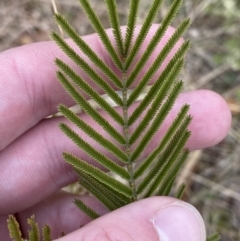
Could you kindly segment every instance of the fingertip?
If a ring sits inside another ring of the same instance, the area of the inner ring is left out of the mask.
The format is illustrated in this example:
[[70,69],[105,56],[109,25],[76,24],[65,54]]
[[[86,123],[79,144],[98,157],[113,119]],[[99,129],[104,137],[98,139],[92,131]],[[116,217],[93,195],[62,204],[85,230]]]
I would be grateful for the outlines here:
[[201,241],[206,241],[206,233],[204,223],[202,218],[198,211],[193,207],[186,203],[176,199],[168,197],[154,197],[142,200],[123,207],[95,220],[82,228],[62,238],[61,241],[69,241],[67,240],[75,241],[83,239],[84,240],[116,240],[116,239],[128,241],[143,241],[147,240],[158,241],[173,241],[177,240],[182,241],[188,240]]
[[226,136],[231,126],[232,119],[231,112],[225,100],[218,94],[212,91],[208,90],[199,90],[183,94],[183,99],[187,98],[187,102],[191,105],[190,114],[194,117],[190,128],[192,135],[187,145],[189,149],[200,149],[216,145],[223,140]]
[[176,200],[168,205],[161,207],[154,217],[152,221],[154,227],[161,241],[172,241],[176,240],[181,241],[189,240],[200,241],[206,241],[206,235],[205,226],[202,218],[196,208],[189,204],[180,200]]

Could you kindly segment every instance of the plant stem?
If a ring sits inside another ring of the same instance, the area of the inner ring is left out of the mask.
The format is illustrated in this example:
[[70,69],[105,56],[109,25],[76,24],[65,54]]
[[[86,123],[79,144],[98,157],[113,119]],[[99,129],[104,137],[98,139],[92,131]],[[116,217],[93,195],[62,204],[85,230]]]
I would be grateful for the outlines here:
[[128,115],[127,97],[128,98],[126,83],[126,77],[125,60],[123,60],[122,77],[123,87],[122,91],[123,101],[123,108],[124,126],[124,135],[126,142],[126,147],[125,145],[126,151],[126,153],[128,157],[127,169],[130,175],[129,184],[133,194],[132,199],[133,203],[135,201],[137,201],[137,196],[136,187],[135,183],[133,166],[131,160],[131,145],[129,144],[129,140],[130,134],[129,136]]

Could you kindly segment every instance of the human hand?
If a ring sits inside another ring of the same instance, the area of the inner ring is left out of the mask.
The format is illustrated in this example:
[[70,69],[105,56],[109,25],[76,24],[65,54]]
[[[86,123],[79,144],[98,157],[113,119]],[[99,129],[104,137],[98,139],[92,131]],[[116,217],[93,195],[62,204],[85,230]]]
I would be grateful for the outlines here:
[[[65,150],[79,156],[83,159],[91,162],[88,156],[78,150],[58,128],[58,122],[65,122],[71,125],[65,118],[44,119],[48,116],[57,112],[57,106],[60,102],[70,107],[74,103],[55,78],[56,68],[53,61],[57,57],[63,59],[75,68],[78,73],[91,83],[85,74],[70,62],[53,42],[42,42],[9,50],[0,54],[0,134],[1,138],[0,147],[0,237],[4,240],[9,241],[6,220],[9,214],[15,214],[19,221],[24,235],[26,236],[28,227],[26,221],[33,213],[41,228],[44,224],[51,225],[54,239],[63,231],[70,234],[62,238],[61,241],[88,240],[136,240],[140,241],[151,240],[168,240],[181,240],[205,241],[205,231],[202,219],[196,210],[188,204],[169,197],[154,197],[137,202],[110,213],[92,222],[74,206],[72,200],[79,195],[58,192],[61,188],[76,181],[77,177],[69,166],[63,161],[62,154]],[[220,96],[210,91],[200,90],[181,94],[164,125],[165,130],[182,105],[188,102],[191,106],[190,113],[194,118],[190,128],[192,135],[187,144],[188,149],[198,149],[214,145],[223,139],[228,131],[231,121],[231,115],[225,102]],[[113,70],[117,72],[96,35],[85,36],[86,41]],[[93,197],[83,196],[81,199],[99,213],[103,214],[107,211]],[[172,33],[174,29],[169,29],[150,61],[142,71],[146,71],[163,45]],[[163,70],[166,64],[181,43],[179,41],[158,72]],[[155,146],[163,134],[164,130],[162,128],[152,142]],[[81,114],[81,118],[94,127],[94,123],[86,114]],[[149,35],[149,39],[156,29],[154,25]],[[87,225],[79,229],[79,225]],[[148,149],[145,154],[152,151]]]

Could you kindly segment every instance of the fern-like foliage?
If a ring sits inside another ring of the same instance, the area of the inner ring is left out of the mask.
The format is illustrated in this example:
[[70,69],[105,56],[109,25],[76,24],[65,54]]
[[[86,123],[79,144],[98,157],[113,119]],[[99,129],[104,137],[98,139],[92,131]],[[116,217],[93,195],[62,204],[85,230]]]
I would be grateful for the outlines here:
[[[97,15],[88,0],[78,0],[115,66],[122,75],[117,76],[109,67],[76,32],[62,15],[55,14],[56,21],[59,25],[73,41],[80,51],[74,50],[58,33],[52,33],[52,37],[65,54],[85,72],[92,81],[106,93],[118,107],[118,111],[114,108],[94,89],[66,63],[60,59],[56,59],[56,64],[58,68],[57,77],[62,85],[77,104],[102,128],[101,132],[95,130],[64,105],[59,105],[59,111],[82,132],[97,143],[116,159],[111,158],[95,149],[79,133],[64,123],[60,124],[61,129],[81,150],[98,163],[97,167],[88,163],[84,160],[67,152],[63,154],[64,158],[74,169],[79,175],[81,185],[85,188],[100,201],[111,211],[143,198],[156,195],[170,195],[176,178],[188,155],[189,151],[185,149],[185,145],[190,136],[188,128],[192,118],[188,115],[189,105],[184,105],[168,129],[155,148],[148,156],[143,156],[143,152],[152,144],[152,140],[166,119],[180,93],[183,88],[183,81],[177,79],[184,64],[184,56],[190,46],[189,41],[185,41],[177,50],[162,72],[157,75],[157,71],[189,26],[190,20],[185,18],[158,54],[150,67],[143,76],[140,76],[141,71],[160,42],[181,6],[183,0],[174,0],[169,10],[142,54],[136,63],[136,58],[147,36],[153,22],[162,4],[162,0],[153,0],[144,22],[133,43],[133,37],[135,33],[137,16],[140,0],[130,0],[128,21],[125,36],[120,27],[120,22],[117,12],[117,5],[116,0],[105,0],[114,39],[110,39]],[[11,237],[18,241],[22,241],[21,234],[16,220],[11,216],[8,221]],[[76,198],[75,203],[77,207],[93,219],[99,218],[99,214],[82,201]],[[39,241],[39,231],[33,217],[27,221],[31,227],[29,234],[30,241]],[[108,118],[103,117],[100,112],[93,108],[79,90],[83,92],[100,106]],[[157,79],[141,102],[135,103],[153,77]],[[50,228],[46,225],[43,229],[43,236],[45,241],[51,241]],[[181,199],[186,185],[182,185],[174,196]],[[218,240],[218,235],[213,235],[208,241]],[[141,159],[141,165],[135,164]],[[119,181],[117,177],[121,177],[123,181]],[[106,173],[102,168],[108,169]]]
[[[60,104],[59,110],[62,114],[82,131],[109,152],[113,154],[123,166],[96,150],[82,138],[79,134],[66,124],[60,124],[61,130],[79,147],[104,168],[125,180],[125,182],[121,182],[100,169],[69,153],[64,153],[64,158],[79,173],[81,184],[101,201],[111,210],[139,199],[142,192],[146,196],[166,193],[170,193],[175,178],[187,155],[187,151],[183,150],[186,142],[190,135],[187,129],[191,119],[187,114],[189,107],[184,106],[155,150],[143,160],[141,165],[137,169],[135,164],[141,157],[144,150],[148,147],[170,111],[183,87],[183,81],[176,81],[184,63],[183,58],[189,46],[188,40],[178,49],[172,59],[160,75],[156,76],[157,71],[189,25],[189,19],[184,19],[160,52],[147,72],[140,77],[140,72],[149,59],[159,43],[180,7],[182,2],[178,0],[173,1],[171,7],[137,63],[133,63],[141,47],[160,8],[162,1],[154,0],[136,40],[133,45],[133,37],[136,25],[137,14],[140,1],[132,0],[130,6],[126,34],[121,33],[120,22],[117,13],[117,4],[115,0],[105,0],[115,43],[110,38],[88,0],[80,0],[81,5],[92,25],[113,62],[120,71],[122,76],[116,76],[106,64],[92,51],[90,46],[80,37],[63,16],[56,14],[55,18],[57,22],[86,56],[84,58],[56,33],[51,34],[53,38],[64,52],[122,109],[121,114],[111,106],[80,76],[68,65],[57,58],[56,63],[59,68],[57,76],[63,86],[77,103],[107,134],[101,134],[96,131],[65,106]],[[108,115],[111,122],[101,116],[80,93],[78,87],[94,100]],[[144,90],[154,75],[157,79],[146,96],[137,106],[130,116],[129,110]],[[77,200],[78,207],[93,217],[97,216],[92,210]],[[84,59],[86,57],[101,71],[106,79],[98,74]],[[137,82],[137,78],[141,80],[129,95],[130,87]],[[140,119],[139,123],[131,133],[132,126]],[[114,88],[107,83],[106,78],[114,84]],[[121,97],[115,92],[120,90]],[[103,198],[102,193],[107,194]]]
[[[32,217],[27,220],[28,225],[29,223],[30,228],[28,231],[28,236],[29,236],[28,240],[31,241],[42,241],[40,240],[47,241],[52,241],[51,234],[51,228],[47,225],[45,225],[42,229],[42,239],[41,239],[39,230],[38,223],[35,222],[35,219],[33,215]],[[11,239],[15,241],[23,241],[26,239],[23,239],[21,231],[18,223],[16,219],[13,215],[10,215],[7,221],[8,223],[8,227]]]
[[10,215],[7,221],[8,225],[8,227],[11,239],[15,241],[24,241],[23,237],[22,239],[22,234],[20,229],[19,224],[16,219],[13,215]]

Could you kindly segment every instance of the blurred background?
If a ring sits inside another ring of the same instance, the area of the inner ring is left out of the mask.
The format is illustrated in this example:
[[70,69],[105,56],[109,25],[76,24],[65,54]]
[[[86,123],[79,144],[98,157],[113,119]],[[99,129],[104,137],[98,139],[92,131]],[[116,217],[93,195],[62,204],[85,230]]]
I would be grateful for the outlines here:
[[[233,118],[232,126],[227,138],[218,145],[208,149],[193,152],[189,158],[183,170],[180,181],[184,181],[189,185],[184,199],[196,206],[203,216],[206,224],[208,234],[219,231],[222,237],[221,241],[240,241],[240,235],[240,0],[184,0],[184,4],[173,25],[176,26],[184,17],[191,16],[192,24],[185,38],[191,39],[192,45],[187,57],[186,65],[183,75],[186,85],[186,90],[209,89],[218,93],[226,99],[232,112]],[[53,19],[54,6],[52,0],[0,0],[0,51],[34,42],[50,40],[50,34],[52,30],[59,31]],[[77,0],[55,0],[57,10],[63,14],[77,30],[79,34],[83,35],[94,32],[82,11]],[[91,0],[105,27],[109,27],[105,5],[103,0]],[[122,25],[126,23],[129,0],[117,0]],[[141,24],[152,1],[142,0],[138,21]],[[158,23],[166,13],[172,0],[165,0],[158,16]]]

